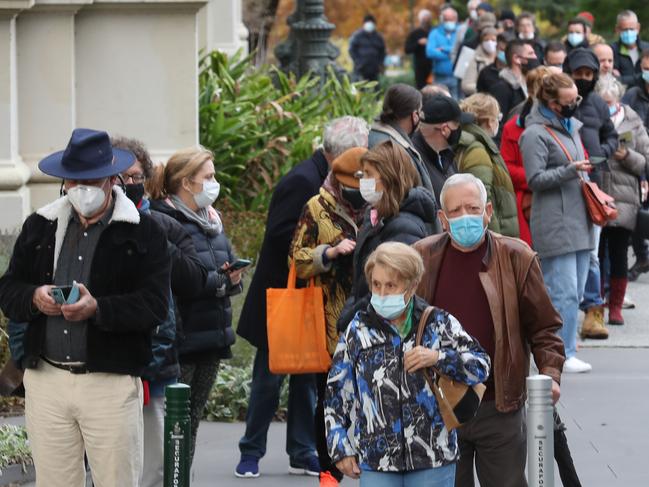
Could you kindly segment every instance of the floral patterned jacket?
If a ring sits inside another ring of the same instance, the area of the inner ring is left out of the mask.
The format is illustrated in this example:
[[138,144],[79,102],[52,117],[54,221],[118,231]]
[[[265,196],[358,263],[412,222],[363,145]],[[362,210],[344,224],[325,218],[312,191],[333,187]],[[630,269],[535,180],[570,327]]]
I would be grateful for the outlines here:
[[[389,472],[398,472],[439,467],[455,462],[458,457],[456,432],[445,429],[435,397],[420,370],[411,374],[405,371],[403,363],[404,353],[415,347],[415,338],[420,317],[428,303],[416,296],[411,331],[403,340],[392,325],[377,315],[370,304],[366,311],[359,311],[340,338],[329,374],[325,404],[325,422],[328,450],[333,463],[349,456],[357,456],[361,469]],[[444,374],[469,385],[485,382],[490,369],[490,358],[473,337],[464,331],[457,319],[437,307],[431,314],[422,339],[422,345],[440,352],[436,367]]]

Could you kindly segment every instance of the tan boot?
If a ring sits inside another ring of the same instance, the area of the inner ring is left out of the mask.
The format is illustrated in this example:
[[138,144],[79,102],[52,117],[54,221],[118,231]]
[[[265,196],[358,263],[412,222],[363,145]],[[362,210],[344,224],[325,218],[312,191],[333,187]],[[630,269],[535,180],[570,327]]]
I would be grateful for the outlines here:
[[580,335],[582,339],[588,338],[595,339],[607,339],[609,334],[604,324],[604,307],[591,307],[586,312],[585,318],[582,324]]

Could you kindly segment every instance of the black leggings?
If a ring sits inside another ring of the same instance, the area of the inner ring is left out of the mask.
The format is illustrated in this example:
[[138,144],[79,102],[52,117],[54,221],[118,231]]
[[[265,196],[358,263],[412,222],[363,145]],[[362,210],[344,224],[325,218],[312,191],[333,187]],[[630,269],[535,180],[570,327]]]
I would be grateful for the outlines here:
[[631,233],[631,231],[620,227],[604,227],[601,236],[599,244],[599,256],[600,262],[603,262],[607,249],[610,262],[610,274],[612,278],[626,278],[628,270],[628,250]]
[[322,471],[329,471],[335,479],[341,482],[344,476],[336,467],[332,462],[328,452],[325,428],[324,415],[324,400],[326,392],[326,386],[328,374],[326,373],[316,374],[317,390],[317,402],[315,414],[315,431],[316,447],[319,459],[320,466]]

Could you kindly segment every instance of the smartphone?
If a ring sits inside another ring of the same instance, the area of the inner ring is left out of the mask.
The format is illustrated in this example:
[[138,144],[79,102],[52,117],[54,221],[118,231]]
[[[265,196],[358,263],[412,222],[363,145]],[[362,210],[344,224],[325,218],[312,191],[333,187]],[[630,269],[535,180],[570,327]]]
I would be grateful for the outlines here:
[[606,157],[598,156],[594,156],[589,158],[589,163],[593,165],[598,165],[603,163],[607,161],[607,159]]
[[239,259],[233,263],[228,267],[226,268],[226,272],[236,271],[237,270],[242,269],[251,265],[252,265],[252,261],[247,259]]
[[75,282],[75,284],[67,286],[57,286],[52,288],[50,292],[53,298],[57,304],[72,304],[77,302],[79,298],[79,289]]

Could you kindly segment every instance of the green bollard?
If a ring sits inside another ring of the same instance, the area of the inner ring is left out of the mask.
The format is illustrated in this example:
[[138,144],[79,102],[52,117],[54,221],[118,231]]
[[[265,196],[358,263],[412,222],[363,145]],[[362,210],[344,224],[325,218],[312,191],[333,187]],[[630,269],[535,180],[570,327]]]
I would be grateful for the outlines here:
[[191,436],[190,413],[190,396],[191,390],[190,386],[181,383],[167,386],[165,390],[164,446],[164,487],[190,487],[190,452]]

